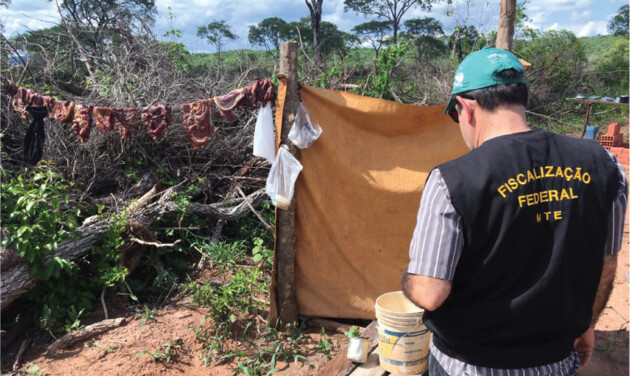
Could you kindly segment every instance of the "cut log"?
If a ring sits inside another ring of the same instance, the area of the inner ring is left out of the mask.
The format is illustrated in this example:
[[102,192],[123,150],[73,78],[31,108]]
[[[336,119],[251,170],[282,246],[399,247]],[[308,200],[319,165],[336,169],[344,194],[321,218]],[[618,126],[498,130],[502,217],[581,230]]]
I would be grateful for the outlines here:
[[62,349],[80,341],[87,339],[111,329],[120,326],[126,322],[126,318],[121,318],[105,320],[85,327],[85,328],[69,333],[65,335],[53,343],[48,348],[49,351],[56,351]]
[[[47,264],[56,256],[71,262],[89,251],[93,245],[97,244],[109,227],[111,219],[101,220],[96,216],[86,218],[82,226],[77,229],[81,237],[77,240],[62,243],[47,259]],[[232,220],[245,216],[250,210],[250,205],[255,206],[260,205],[265,197],[263,190],[261,189],[244,198],[238,198],[217,203],[211,204],[191,203],[186,209],[186,213],[206,218]],[[0,274],[0,311],[4,311],[13,301],[36,285],[37,280],[29,277],[27,262],[19,262]],[[141,208],[135,204],[133,212],[128,219],[131,224],[148,227],[159,217],[165,217],[176,213],[180,208],[177,204],[171,201],[175,189],[169,188],[164,192],[158,201]],[[149,200],[143,200],[145,204]]]

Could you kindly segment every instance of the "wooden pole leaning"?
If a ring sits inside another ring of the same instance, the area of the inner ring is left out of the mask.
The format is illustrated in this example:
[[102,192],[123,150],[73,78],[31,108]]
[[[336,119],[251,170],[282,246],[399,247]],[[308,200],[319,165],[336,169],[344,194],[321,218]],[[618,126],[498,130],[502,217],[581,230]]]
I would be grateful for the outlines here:
[[[295,250],[296,244],[295,219],[296,195],[295,193],[287,210],[276,209],[276,262],[277,298],[278,324],[282,327],[288,324],[297,322],[298,318],[295,284]],[[287,145],[292,155],[299,159],[299,150],[288,139],[288,134],[293,123],[300,103],[298,91],[297,70],[298,46],[296,42],[287,42],[280,45],[280,61],[279,72],[286,80],[287,88],[282,113],[282,124],[280,141],[281,145]]]
[[514,30],[516,11],[516,0],[501,0],[500,7],[500,13],[496,43],[496,47],[503,50],[512,51],[512,47],[514,34]]

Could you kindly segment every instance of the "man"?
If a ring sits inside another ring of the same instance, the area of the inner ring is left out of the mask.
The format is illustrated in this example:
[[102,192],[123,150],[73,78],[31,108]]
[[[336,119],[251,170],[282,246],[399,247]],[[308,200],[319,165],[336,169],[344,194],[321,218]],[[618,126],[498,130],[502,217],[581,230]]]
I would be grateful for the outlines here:
[[616,267],[616,253],[620,250],[625,216],[627,184],[623,170],[614,156],[593,141],[575,139],[528,127],[525,116],[528,85],[523,66],[513,54],[499,49],[486,48],[469,55],[460,65],[455,75],[451,99],[445,111],[459,124],[463,138],[471,152],[457,159],[438,166],[430,174],[426,182],[410,250],[410,263],[402,282],[406,297],[425,309],[424,322],[433,333],[429,363],[429,375],[527,375],[574,375],[589,362],[594,346],[594,325],[609,296]]

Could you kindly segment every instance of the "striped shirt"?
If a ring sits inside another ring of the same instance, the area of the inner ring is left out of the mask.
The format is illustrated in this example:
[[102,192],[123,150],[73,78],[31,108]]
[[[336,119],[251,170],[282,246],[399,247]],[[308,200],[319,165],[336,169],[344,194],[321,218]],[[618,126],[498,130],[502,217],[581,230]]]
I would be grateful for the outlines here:
[[[452,280],[463,248],[464,236],[461,216],[457,213],[451,202],[447,187],[439,170],[434,168],[427,180],[421,200],[410,248],[410,262],[406,272],[413,274],[448,280]],[[445,370],[452,375],[499,376],[527,376],[570,375],[569,371],[579,361],[575,352],[565,359],[555,363],[534,368],[520,369],[494,369],[467,364],[443,354],[431,343],[431,352]],[[610,213],[607,239],[605,247],[605,255],[617,254],[621,248],[624,228],[628,185],[623,166],[610,151],[609,154],[618,167],[620,187]]]

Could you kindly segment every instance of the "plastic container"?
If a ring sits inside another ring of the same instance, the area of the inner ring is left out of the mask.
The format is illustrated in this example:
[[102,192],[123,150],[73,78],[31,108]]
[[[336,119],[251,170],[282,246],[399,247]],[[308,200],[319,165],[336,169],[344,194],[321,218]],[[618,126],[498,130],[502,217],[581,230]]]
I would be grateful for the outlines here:
[[379,358],[381,367],[392,374],[414,375],[423,374],[427,370],[430,340],[430,332],[422,322],[423,310],[407,299],[401,291],[385,293],[377,299],[375,305],[375,311],[378,324],[378,344],[380,352]]

